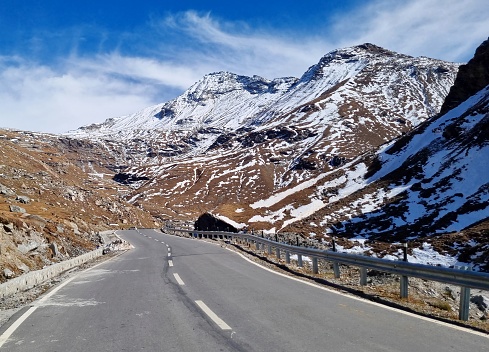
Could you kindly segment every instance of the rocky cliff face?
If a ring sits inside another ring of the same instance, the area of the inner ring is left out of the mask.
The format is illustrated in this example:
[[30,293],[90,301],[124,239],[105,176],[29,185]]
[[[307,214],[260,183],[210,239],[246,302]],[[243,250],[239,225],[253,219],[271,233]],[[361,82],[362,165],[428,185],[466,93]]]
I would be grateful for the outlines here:
[[451,88],[449,93],[441,109],[441,113],[443,114],[454,108],[464,101],[478,92],[489,84],[489,39],[481,44],[476,50],[474,57],[465,65],[461,65],[455,83]]

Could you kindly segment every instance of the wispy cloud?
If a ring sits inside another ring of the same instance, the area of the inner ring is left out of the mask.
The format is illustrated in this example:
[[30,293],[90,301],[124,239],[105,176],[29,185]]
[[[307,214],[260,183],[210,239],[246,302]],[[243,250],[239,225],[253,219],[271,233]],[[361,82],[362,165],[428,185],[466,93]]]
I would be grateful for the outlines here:
[[332,46],[318,36],[312,35],[305,37],[290,32],[284,33],[275,32],[259,28],[251,28],[247,23],[218,21],[207,14],[200,14],[190,11],[185,13],[169,16],[157,24],[161,26],[172,29],[180,34],[193,39],[192,42],[197,45],[182,51],[180,47],[173,48],[172,54],[185,62],[192,65],[202,63],[207,67],[213,67],[218,70],[226,70],[241,74],[251,75],[256,74],[269,78],[300,75],[311,65],[317,62]]
[[32,131],[55,132],[63,132],[88,123],[104,121],[108,117],[119,116],[150,105],[154,102],[151,98],[151,87],[111,78],[105,75],[90,74],[67,70],[56,71],[49,67],[33,65],[18,59],[15,65],[9,60],[11,64],[7,67],[0,65],[0,127],[12,127]]
[[131,113],[145,107],[171,99],[209,72],[226,71],[248,75],[257,74],[269,79],[286,76],[299,76],[331,49],[371,42],[395,51],[417,56],[421,55],[454,61],[463,61],[470,58],[474,50],[488,36],[489,20],[489,7],[478,0],[416,0],[399,2],[376,0],[371,1],[352,11],[325,21],[324,26],[312,29],[306,36],[303,29],[296,32],[292,29],[279,32],[273,29],[253,26],[244,22],[233,22],[215,18],[209,14],[190,11],[153,20],[151,27],[138,34],[121,34],[122,38],[138,50],[129,51],[125,45],[87,56],[75,44],[67,57],[58,57],[50,63],[39,64],[35,59],[0,57],[0,126],[52,132],[61,132],[94,122],[101,122],[107,118]]
[[89,59],[83,58],[73,58],[67,62],[72,68],[81,73],[92,73],[95,75],[103,75],[103,76],[129,80],[149,84],[156,86],[169,86],[178,89],[185,89],[195,82],[198,77],[194,69],[188,66],[162,61],[152,58],[124,56],[118,53],[112,53],[110,54],[99,55]]

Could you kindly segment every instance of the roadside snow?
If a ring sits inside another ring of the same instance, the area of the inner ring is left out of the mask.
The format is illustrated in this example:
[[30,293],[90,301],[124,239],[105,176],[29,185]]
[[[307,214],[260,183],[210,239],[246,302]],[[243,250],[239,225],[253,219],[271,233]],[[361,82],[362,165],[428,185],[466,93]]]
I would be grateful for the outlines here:
[[244,228],[248,225],[241,223],[237,223],[236,221],[232,220],[225,216],[218,214],[213,214],[214,216],[223,221],[231,225],[235,228],[239,230]]

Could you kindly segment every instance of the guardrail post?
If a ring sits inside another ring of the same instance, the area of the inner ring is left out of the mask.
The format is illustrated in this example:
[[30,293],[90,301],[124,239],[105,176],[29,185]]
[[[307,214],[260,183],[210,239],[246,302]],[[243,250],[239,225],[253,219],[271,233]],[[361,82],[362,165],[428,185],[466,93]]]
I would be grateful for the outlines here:
[[303,263],[302,256],[301,254],[298,254],[298,267],[303,267]]
[[470,289],[469,287],[461,287],[460,294],[459,318],[459,320],[466,321],[468,321],[469,317]]
[[279,247],[276,247],[276,258],[280,260],[281,256],[280,249]]
[[[468,287],[462,286],[460,289],[460,295],[459,316],[459,320],[466,321],[469,319],[470,297],[470,288]],[[472,268],[470,267],[462,267],[459,269],[466,270],[472,270]]]
[[400,297],[403,298],[408,298],[408,277],[406,276],[401,276],[400,281]]
[[285,252],[286,264],[290,264],[290,252],[288,251]]
[[[401,276],[400,281],[400,298],[408,298],[408,277],[406,276]],[[408,261],[407,256],[407,249],[408,245],[409,244],[405,243],[403,245],[403,261],[407,262]]]
[[367,268],[365,267],[360,267],[360,285],[363,286],[367,285]]
[[[337,262],[333,262],[333,265],[334,277],[338,279],[340,278],[340,272],[339,263]],[[336,237],[333,237],[332,240],[332,250],[333,252],[337,252],[336,247]]]
[[333,265],[333,269],[335,278],[340,278],[340,271],[339,264],[338,262],[334,262]]
[[313,269],[313,274],[318,274],[319,272],[318,263],[318,259],[317,257],[313,257],[312,259]]

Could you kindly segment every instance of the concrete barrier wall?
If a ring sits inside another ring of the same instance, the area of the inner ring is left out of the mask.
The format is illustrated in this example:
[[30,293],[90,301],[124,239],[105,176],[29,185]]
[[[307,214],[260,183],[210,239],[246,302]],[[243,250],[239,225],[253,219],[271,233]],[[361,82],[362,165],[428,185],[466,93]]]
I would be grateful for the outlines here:
[[2,298],[38,285],[66,271],[82,264],[102,255],[103,248],[100,248],[95,250],[65,261],[57,263],[43,269],[27,273],[19,277],[11,279],[4,283],[0,284],[0,297]]

